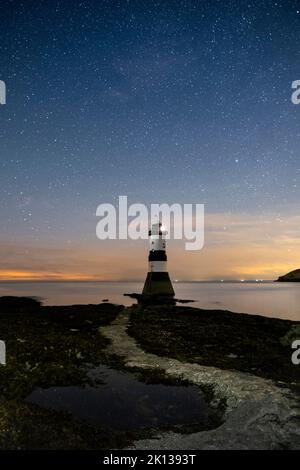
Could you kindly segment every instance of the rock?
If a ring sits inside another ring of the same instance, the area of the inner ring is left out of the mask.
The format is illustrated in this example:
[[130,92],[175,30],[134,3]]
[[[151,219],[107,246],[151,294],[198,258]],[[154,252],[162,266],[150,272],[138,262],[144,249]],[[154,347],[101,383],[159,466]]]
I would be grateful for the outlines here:
[[299,394],[289,389],[286,385],[279,387],[277,382],[253,375],[235,370],[228,370],[180,361],[166,356],[159,356],[145,351],[141,348],[133,337],[128,335],[129,310],[122,312],[111,324],[101,328],[101,332],[110,342],[108,349],[110,354],[121,356],[127,368],[152,369],[157,368],[164,372],[168,378],[179,379],[200,387],[209,387],[213,394],[213,404],[216,400],[226,405],[223,424],[215,429],[188,434],[158,431],[156,435],[150,438],[135,440],[130,449],[154,450],[237,449],[253,450],[300,449],[300,419]]
[[285,347],[291,347],[291,346],[293,342],[294,341],[300,338],[300,324],[295,324],[291,326],[291,327],[288,331],[284,336],[280,338],[280,343]]
[[162,433],[154,439],[148,439],[136,441],[131,449],[141,449],[145,450],[150,449],[187,450],[191,449],[206,450],[263,450],[300,449],[300,433],[297,418],[297,412],[293,405],[284,401],[274,401],[272,396],[266,396],[258,400],[252,399],[239,403],[239,406],[228,415],[227,420],[217,429],[186,435],[171,433]]
[[290,272],[285,275],[281,276],[277,279],[277,282],[300,282],[300,269],[297,269]]
[[0,313],[4,312],[13,314],[16,313],[33,313],[38,312],[41,306],[41,302],[37,299],[32,297],[22,297],[8,296],[0,297]]

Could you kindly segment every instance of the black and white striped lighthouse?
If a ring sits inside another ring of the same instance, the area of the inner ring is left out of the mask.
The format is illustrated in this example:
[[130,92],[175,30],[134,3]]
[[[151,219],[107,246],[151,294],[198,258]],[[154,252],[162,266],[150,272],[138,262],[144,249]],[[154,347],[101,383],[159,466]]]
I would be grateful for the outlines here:
[[165,235],[168,233],[163,229],[162,224],[159,222],[152,225],[151,230],[149,230],[149,235],[150,247],[148,259],[149,263],[148,271],[142,294],[143,299],[147,301],[147,299],[150,301],[154,300],[173,301],[175,293],[167,270],[167,265],[166,244]]

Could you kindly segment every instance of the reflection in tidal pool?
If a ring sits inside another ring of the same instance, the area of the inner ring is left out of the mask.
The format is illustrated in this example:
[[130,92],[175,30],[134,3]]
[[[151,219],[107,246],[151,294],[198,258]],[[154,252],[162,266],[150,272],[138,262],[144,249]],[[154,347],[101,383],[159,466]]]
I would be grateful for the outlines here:
[[39,388],[33,391],[27,400],[40,406],[58,411],[68,411],[76,418],[94,425],[98,425],[108,429],[122,431],[144,428],[195,426],[200,430],[209,429],[218,425],[217,413],[208,404],[199,388],[195,386],[152,384],[144,384],[131,375],[102,366],[93,370],[93,377],[102,383],[92,386],[81,386],[53,387],[46,389]]

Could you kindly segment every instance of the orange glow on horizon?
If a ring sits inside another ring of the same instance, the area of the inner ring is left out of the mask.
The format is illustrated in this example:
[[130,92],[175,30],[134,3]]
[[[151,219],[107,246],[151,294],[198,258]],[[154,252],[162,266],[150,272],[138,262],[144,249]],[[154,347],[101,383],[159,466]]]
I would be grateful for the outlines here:
[[[68,272],[64,273],[40,272],[22,271],[0,271],[0,281],[59,281],[63,282],[70,281],[86,281],[103,282],[141,281],[143,280],[143,276],[138,276],[134,279],[130,279],[119,276],[102,277],[98,275],[93,275],[81,273],[72,273]],[[218,276],[214,275],[210,276],[202,276],[197,278],[193,277],[186,277],[180,276],[181,281],[213,281],[219,278],[230,280],[237,280],[243,277],[247,280],[253,280],[258,278],[264,280],[269,280],[276,279],[279,275],[287,273],[297,268],[295,265],[279,264],[275,266],[256,265],[249,267],[241,266],[231,270],[231,273]],[[172,276],[172,269],[170,269],[171,278]],[[279,272],[278,276],[273,274]]]
[[[300,245],[299,232],[300,216],[288,215],[284,218],[278,219],[277,215],[269,215],[264,218],[254,214],[208,214],[206,218],[204,248],[199,251],[185,251],[183,240],[167,240],[168,264],[169,272],[172,279],[178,279],[187,281],[198,280],[206,281],[219,279],[234,280],[242,279],[249,280],[261,279],[268,280],[276,279],[280,276],[300,267]],[[147,269],[148,241],[117,240],[113,241],[102,241],[92,238],[71,246],[63,240],[58,240],[50,247],[44,239],[42,246],[21,240],[14,241],[3,239],[0,245],[0,256],[1,262],[0,281],[141,281],[145,279]]]
[[21,271],[12,271],[0,270],[0,281],[15,281],[19,280],[30,281],[48,281],[52,280],[63,281],[84,281],[91,280],[89,281],[104,280],[97,276],[97,277],[80,273],[55,273],[49,272],[47,273],[43,272]]

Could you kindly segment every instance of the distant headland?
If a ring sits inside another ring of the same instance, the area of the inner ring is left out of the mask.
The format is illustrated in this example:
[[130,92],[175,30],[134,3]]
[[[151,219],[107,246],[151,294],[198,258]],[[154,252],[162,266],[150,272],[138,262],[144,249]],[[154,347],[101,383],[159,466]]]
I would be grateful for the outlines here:
[[300,282],[300,269],[296,269],[284,275],[279,277],[277,280],[279,282]]

